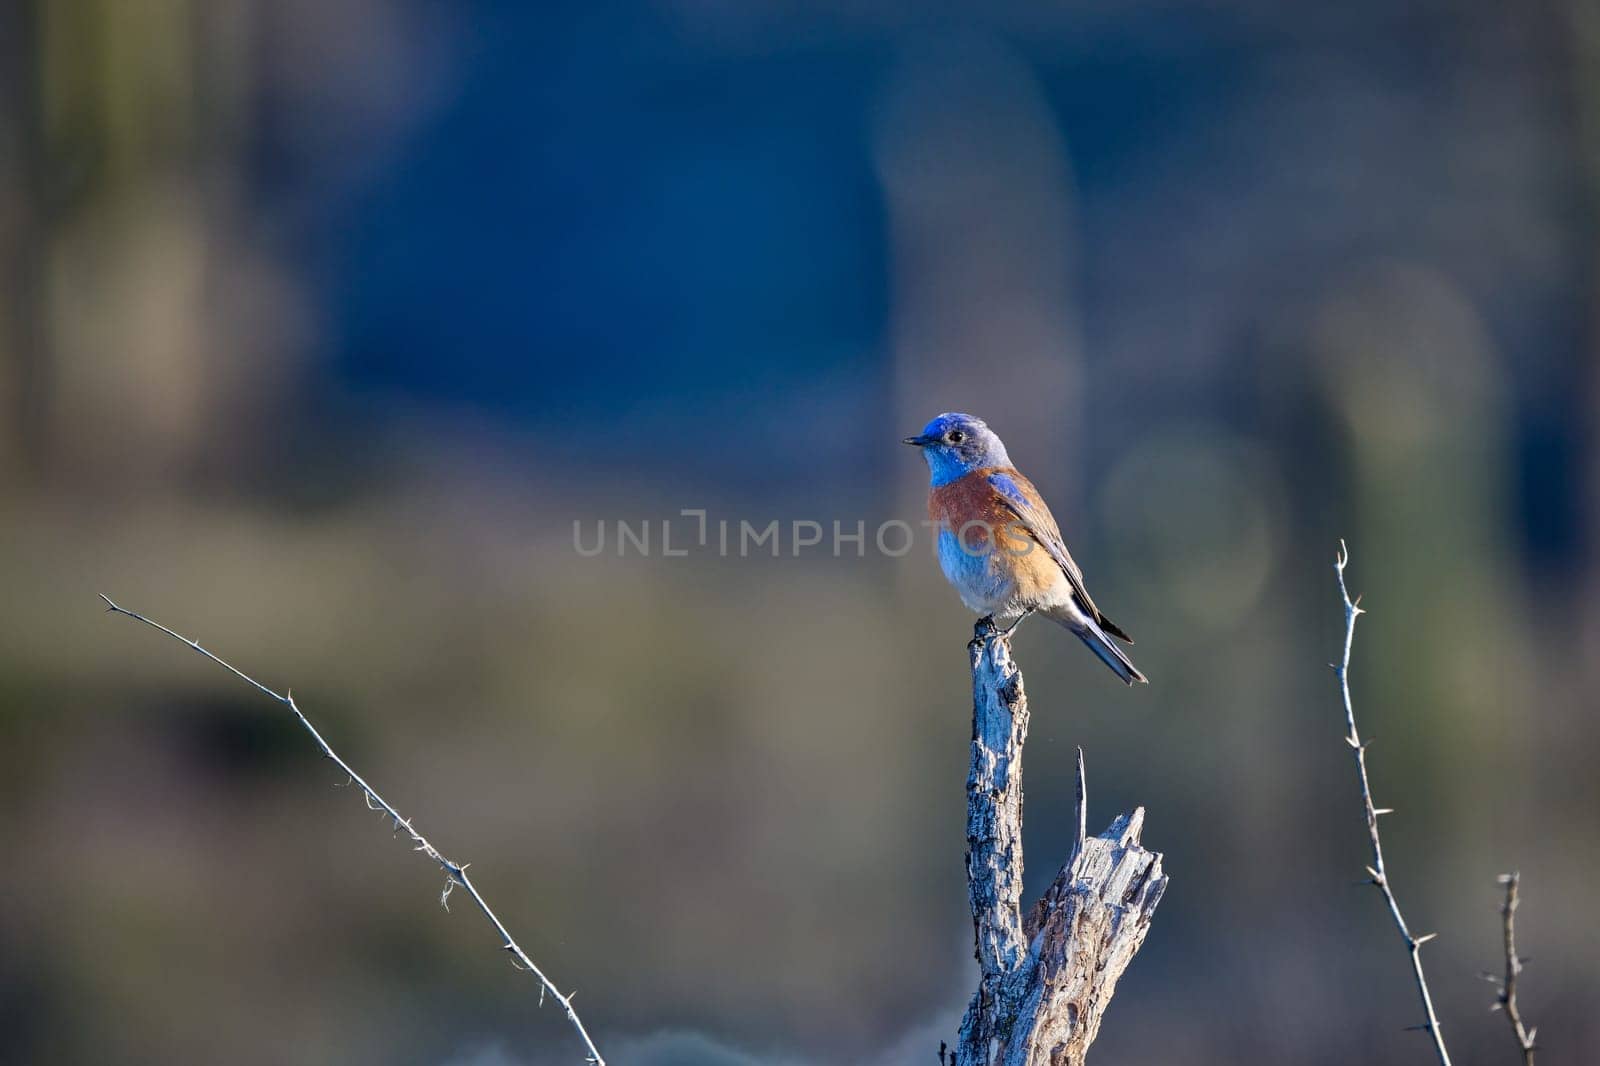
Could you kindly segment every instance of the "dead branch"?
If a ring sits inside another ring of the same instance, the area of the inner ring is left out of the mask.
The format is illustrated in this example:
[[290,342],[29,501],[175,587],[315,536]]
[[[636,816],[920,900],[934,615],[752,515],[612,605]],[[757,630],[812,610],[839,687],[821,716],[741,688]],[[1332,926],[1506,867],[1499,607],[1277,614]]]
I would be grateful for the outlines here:
[[981,982],[963,1019],[953,1059],[956,1066],[1081,1066],[1120,977],[1143,942],[1167,882],[1159,855],[1140,847],[1144,808],[1118,817],[1100,837],[1085,837],[1086,789],[1081,749],[1078,758],[1075,848],[1047,891],[1025,917],[1022,913],[1022,755],[1029,717],[1022,678],[1010,656],[1009,639],[981,621],[969,648],[973,676],[974,710],[971,766],[968,779],[967,869]]
[[573,993],[563,994],[517,943],[474,885],[467,871],[468,864],[454,862],[443,855],[345,761],[335,752],[296,704],[291,693],[280,694],[246,674],[192,640],[147,617],[121,607],[102,594],[110,612],[126,616],[153,628],[186,645],[266,695],[287,707],[311,736],[324,756],[336,765],[348,780],[359,786],[369,809],[385,814],[395,833],[404,832],[416,850],[438,865],[447,877],[439,902],[448,910],[448,900],[456,886],[465,891],[497,933],[501,949],[508,954],[516,968],[533,974],[539,984],[541,1006],[547,994],[559,1004],[587,1051],[586,1061],[597,1066],[605,1066],[604,1060],[572,1005]]
[[1359,597],[1352,602],[1346,587],[1344,572],[1349,560],[1348,552],[1342,540],[1336,562],[1336,570],[1345,616],[1345,634],[1341,661],[1335,667],[1340,686],[1347,726],[1346,741],[1353,753],[1358,772],[1365,818],[1371,845],[1372,863],[1367,868],[1370,883],[1376,886],[1384,897],[1394,923],[1407,947],[1420,1000],[1426,1019],[1424,1023],[1409,1028],[1429,1032],[1440,1066],[1450,1066],[1450,1060],[1435,1011],[1420,956],[1421,945],[1437,935],[1432,933],[1415,936],[1409,931],[1392,888],[1385,863],[1378,825],[1378,816],[1393,813],[1391,809],[1377,808],[1373,800],[1365,757],[1372,740],[1363,741],[1357,731],[1348,677],[1356,619],[1364,612],[1359,605]]
[[1514,918],[1519,902],[1520,873],[1513,872],[1500,877],[1499,881],[1505,890],[1505,899],[1501,907],[1505,961],[1504,979],[1486,975],[1501,988],[1492,1009],[1503,1010],[1510,1024],[1525,1066],[1534,1066],[1535,1059],[1537,1027],[1527,1028],[1521,1016],[1517,998],[1517,988],[1524,961],[1516,952]]

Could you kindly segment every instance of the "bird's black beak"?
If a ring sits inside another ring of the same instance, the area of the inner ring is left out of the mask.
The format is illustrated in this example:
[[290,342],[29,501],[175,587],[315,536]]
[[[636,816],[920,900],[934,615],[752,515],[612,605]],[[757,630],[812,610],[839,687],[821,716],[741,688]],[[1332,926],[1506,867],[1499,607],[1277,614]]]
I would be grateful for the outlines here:
[[902,442],[907,445],[919,447],[925,447],[935,442],[935,438],[922,435],[904,438]]

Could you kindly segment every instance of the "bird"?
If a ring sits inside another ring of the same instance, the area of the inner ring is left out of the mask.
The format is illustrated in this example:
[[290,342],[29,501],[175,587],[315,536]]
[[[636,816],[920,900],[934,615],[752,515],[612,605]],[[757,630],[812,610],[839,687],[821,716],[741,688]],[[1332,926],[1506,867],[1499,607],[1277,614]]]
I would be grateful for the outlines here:
[[918,435],[904,438],[903,443],[919,448],[930,470],[929,517],[938,535],[938,556],[943,573],[965,604],[992,624],[1009,620],[1006,635],[1035,611],[1068,629],[1129,686],[1148,681],[1114,639],[1133,645],[1133,639],[1098,608],[1086,590],[1083,573],[1068,551],[1055,519],[1034,485],[1013,466],[1002,441],[979,417],[951,411],[933,418]]

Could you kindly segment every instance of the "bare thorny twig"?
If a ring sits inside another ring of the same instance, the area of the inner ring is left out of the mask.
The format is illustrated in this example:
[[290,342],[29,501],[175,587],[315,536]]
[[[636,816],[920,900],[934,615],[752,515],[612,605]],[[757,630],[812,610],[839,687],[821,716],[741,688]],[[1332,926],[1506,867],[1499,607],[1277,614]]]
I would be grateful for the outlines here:
[[280,694],[230,664],[192,640],[147,617],[121,607],[102,594],[109,610],[145,624],[181,642],[289,709],[315,741],[324,756],[362,790],[369,809],[384,813],[392,820],[394,833],[405,832],[416,850],[438,864],[448,878],[439,902],[448,909],[448,899],[456,886],[465,891],[495,930],[502,942],[501,949],[509,954],[514,967],[534,975],[539,983],[541,1006],[547,995],[558,1003],[585,1046],[588,1063],[605,1066],[605,1062],[572,1005],[573,993],[563,994],[517,943],[471,881],[465,863],[458,864],[443,855],[345,761],[331,747],[296,704],[291,693]]
[[1499,986],[1500,990],[1491,1009],[1504,1011],[1511,1026],[1525,1066],[1534,1066],[1535,1059],[1537,1027],[1527,1028],[1522,1018],[1517,999],[1517,983],[1525,960],[1517,955],[1515,940],[1514,916],[1519,902],[1520,873],[1515,872],[1500,876],[1499,882],[1505,887],[1505,899],[1501,909],[1505,958],[1505,971],[1503,979],[1492,974],[1485,974],[1486,979]]
[[1391,809],[1375,807],[1364,756],[1372,740],[1362,741],[1356,726],[1348,676],[1356,620],[1362,612],[1358,598],[1352,601],[1346,587],[1344,572],[1349,560],[1348,551],[1342,540],[1335,566],[1345,614],[1345,634],[1342,658],[1334,667],[1338,677],[1346,718],[1347,731],[1346,742],[1353,751],[1358,771],[1366,822],[1371,843],[1372,863],[1367,869],[1370,883],[1379,888],[1387,904],[1394,923],[1407,947],[1419,996],[1426,1020],[1411,1029],[1429,1032],[1440,1066],[1450,1066],[1450,1061],[1424,972],[1420,954],[1421,945],[1437,934],[1413,935],[1406,924],[1391,886],[1385,865],[1378,825],[1379,816],[1392,813]]

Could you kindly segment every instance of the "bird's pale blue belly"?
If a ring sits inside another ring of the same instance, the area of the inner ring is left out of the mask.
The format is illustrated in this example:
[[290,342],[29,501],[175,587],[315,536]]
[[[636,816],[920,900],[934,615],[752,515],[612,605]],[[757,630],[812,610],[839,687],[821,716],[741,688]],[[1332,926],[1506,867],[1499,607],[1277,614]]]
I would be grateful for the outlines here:
[[943,573],[969,608],[984,615],[1005,610],[1012,601],[1016,586],[993,552],[985,550],[988,545],[976,545],[965,551],[952,530],[940,530],[938,541],[938,556]]

